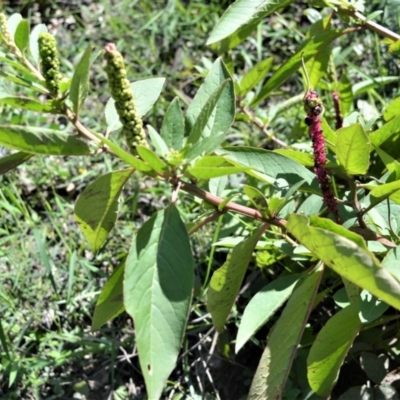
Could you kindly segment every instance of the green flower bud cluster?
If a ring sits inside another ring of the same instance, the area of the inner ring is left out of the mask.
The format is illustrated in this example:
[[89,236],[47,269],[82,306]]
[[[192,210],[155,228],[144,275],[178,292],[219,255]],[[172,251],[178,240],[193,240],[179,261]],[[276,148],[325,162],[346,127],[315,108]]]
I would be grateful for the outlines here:
[[0,13],[0,28],[4,41],[11,52],[16,54],[20,52],[15,44],[14,40],[10,31],[7,24],[7,19],[4,13]]
[[40,34],[38,40],[39,48],[39,52],[42,68],[42,72],[45,79],[47,88],[53,96],[57,97],[59,93],[59,84],[62,78],[62,75],[60,71],[60,62],[58,56],[56,41],[53,35],[49,33],[45,32]]
[[137,145],[148,147],[145,137],[145,133],[143,129],[143,122],[136,108],[133,94],[130,87],[130,83],[126,77],[127,75],[122,55],[118,52],[114,44],[110,43],[105,46],[105,58],[107,62],[106,69],[112,96],[115,101],[115,106],[122,124],[122,134],[126,141],[132,153],[134,153]]

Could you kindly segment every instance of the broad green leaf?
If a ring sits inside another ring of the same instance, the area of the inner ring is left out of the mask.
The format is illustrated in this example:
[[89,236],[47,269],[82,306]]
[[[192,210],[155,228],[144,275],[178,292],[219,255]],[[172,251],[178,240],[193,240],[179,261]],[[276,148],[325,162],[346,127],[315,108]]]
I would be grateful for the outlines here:
[[184,151],[182,151],[185,161],[190,161],[203,154],[207,154],[215,150],[220,147],[220,144],[224,141],[226,134],[224,133],[218,135],[214,135],[201,139],[196,143],[192,146],[188,146]]
[[60,113],[53,105],[51,101],[44,103],[28,98],[20,97],[0,97],[0,104],[5,104],[15,108],[17,108],[36,112],[45,113]]
[[251,90],[255,87],[265,78],[269,71],[272,65],[273,57],[268,58],[263,60],[259,62],[246,73],[241,80],[239,84],[239,89],[238,96],[244,96]]
[[29,153],[51,155],[84,155],[90,153],[90,149],[86,143],[76,138],[61,131],[42,128],[37,128],[14,125],[0,125],[0,145],[13,149]]
[[[384,360],[377,355],[373,353],[366,352],[362,352],[360,359],[360,365],[363,370],[369,379],[376,384],[381,383],[388,374],[385,365]],[[391,396],[387,397],[386,396],[382,398],[378,395],[376,399],[395,399]]]
[[73,105],[73,110],[76,115],[78,115],[80,110],[83,105],[86,98],[88,94],[89,88],[89,82],[90,58],[92,53],[93,47],[89,46],[84,53],[80,61],[75,69],[72,79],[69,95],[69,97]]
[[123,302],[123,283],[125,262],[122,262],[113,272],[105,284],[101,292],[97,301],[92,320],[91,330],[93,331],[97,330],[106,323],[122,313],[125,309]]
[[313,155],[296,150],[290,149],[275,149],[274,152],[282,155],[293,160],[298,163],[306,167],[313,167],[314,165],[314,160]]
[[324,268],[320,267],[315,269],[297,285],[281,315],[271,332],[268,339],[266,348],[263,353],[251,386],[248,400],[274,400],[282,398],[283,391],[304,329],[313,306]]
[[105,241],[109,233],[114,226],[117,218],[118,204],[118,200],[122,189],[126,182],[133,173],[133,169],[125,169],[127,170],[114,171],[99,177],[92,183],[86,187],[79,197],[75,205],[75,219],[84,235],[88,241],[93,252],[97,253]]
[[367,136],[364,131],[363,127],[359,123],[339,129],[336,133],[337,137],[336,144],[336,152],[339,163],[342,165],[348,175],[364,175],[368,171],[369,163],[370,144]]
[[194,177],[198,179],[207,179],[248,171],[248,168],[240,166],[234,166],[230,163],[226,161],[224,157],[216,156],[205,156],[197,161],[192,167],[188,168],[187,172]]
[[30,30],[29,23],[26,19],[22,19],[18,25],[14,35],[14,39],[15,43],[21,52],[24,52],[27,47],[28,47],[29,41],[29,34]]
[[389,272],[399,281],[400,281],[400,246],[396,247],[396,248],[392,249],[387,253],[382,262],[382,267]]
[[350,305],[340,311],[328,320],[328,321],[318,334],[312,346],[307,360],[308,380],[311,388],[320,396],[324,398],[328,398],[337,379],[341,365],[342,365],[347,354],[362,325],[358,317],[358,308],[354,305]]
[[8,18],[7,22],[8,28],[12,37],[14,37],[18,27],[20,23],[23,19],[22,15],[18,13],[14,13]]
[[147,125],[146,127],[152,143],[156,151],[161,157],[165,157],[169,153],[169,149],[166,142],[164,140],[160,135],[151,125]]
[[96,137],[104,144],[108,146],[118,157],[139,171],[151,174],[153,170],[150,166],[131,154],[125,151],[117,145],[102,135],[94,131],[90,132]]
[[[306,64],[306,69],[309,75],[310,87],[315,88],[328,69],[328,65],[332,50],[332,45],[328,45],[324,51],[317,52],[314,57],[310,58]],[[327,31],[322,31],[317,34],[320,35]]]
[[359,317],[360,321],[364,324],[370,323],[380,317],[389,307],[389,305],[385,303],[378,299],[366,290],[363,290],[360,295],[360,300],[358,304],[359,306]]
[[340,109],[342,116],[342,118],[350,112],[352,104],[353,104],[353,97],[352,86],[350,81],[345,73],[341,73],[341,76],[338,84],[337,91],[339,95],[339,99]]
[[11,155],[3,157],[0,158],[0,175],[4,174],[9,171],[15,168],[26,161],[33,157],[33,154],[21,152],[18,152]]
[[163,120],[161,129],[160,134],[164,140],[168,147],[176,150],[180,150],[182,148],[185,131],[184,119],[181,108],[179,103],[179,99],[176,97],[171,103],[167,111]]
[[[215,121],[211,121],[211,124],[217,120],[214,119],[218,118],[218,122],[226,121],[226,115],[218,114],[220,111],[217,106],[222,95],[226,87],[229,87],[230,82],[232,81],[226,80],[213,92],[204,106],[201,110],[191,130],[187,139],[187,144],[193,144],[197,143],[202,136],[207,137],[212,136],[217,133],[226,133],[222,130],[215,131],[215,124],[210,130],[210,119]],[[223,118],[221,121],[221,116]]]
[[396,203],[400,204],[400,180],[399,180],[384,184],[377,186],[367,185],[364,187],[371,189],[370,198],[371,204],[377,204],[383,201],[389,197],[391,199]]
[[235,347],[236,354],[252,336],[271,318],[290,296],[299,278],[299,275],[291,275],[276,279],[262,288],[251,300],[245,308],[238,330]]
[[265,230],[265,226],[261,226],[250,236],[235,246],[232,252],[228,257],[227,261],[218,269],[214,272],[210,282],[207,294],[207,309],[211,314],[213,323],[217,331],[221,333],[224,331],[224,326],[235,300],[239,292],[244,276],[256,245],[261,236]]
[[387,106],[383,112],[383,116],[385,121],[388,121],[397,116],[400,114],[400,97],[398,97],[395,99]]
[[137,346],[141,370],[145,380],[147,391],[147,398],[156,400],[160,398],[165,382],[175,365],[185,331],[186,321],[190,307],[194,275],[193,270],[193,261],[188,234],[176,208],[172,205],[158,213],[145,222],[134,239],[125,265],[124,294],[124,302],[126,310],[134,320]]
[[329,149],[335,154],[336,154],[336,138],[337,140],[336,133],[335,133],[327,122],[325,118],[322,118],[322,124],[323,136]]
[[[378,148],[386,141],[390,142],[388,146],[393,146],[394,143],[398,143],[400,132],[400,115],[398,115],[369,135],[369,138],[372,145]],[[394,136],[394,138],[391,137]]]
[[231,160],[236,164],[252,168],[250,174],[265,181],[272,183],[279,178],[284,178],[290,186],[302,180],[306,180],[309,185],[315,179],[315,175],[300,164],[276,152],[266,150],[258,148],[236,146],[232,147],[225,147],[216,151],[217,154],[224,155],[225,158]]
[[[160,94],[166,78],[150,78],[137,81],[131,83],[130,87],[133,93],[134,99],[138,114],[143,117],[152,107],[157,100]],[[115,108],[115,103],[114,99],[110,98],[107,103],[105,109],[105,114],[107,125],[107,131],[110,132],[118,129],[122,127],[122,124],[120,123],[118,114]]]
[[315,195],[310,195],[301,203],[296,212],[308,216],[314,215],[318,215],[321,210],[323,206],[323,200],[321,196]]
[[[222,60],[219,57],[214,63],[203,83],[198,90],[193,100],[188,107],[186,114],[186,131],[188,134],[192,132],[197,123],[197,130],[205,122],[197,120],[201,117],[204,119],[210,108],[212,112],[206,122],[207,126],[203,129],[202,134],[205,137],[227,132],[234,120],[235,114],[235,103],[234,86],[229,72]],[[226,81],[228,81],[220,94],[217,90]],[[212,107],[211,101],[215,101],[215,97],[218,97],[216,104]]]
[[38,38],[41,33],[45,33],[48,32],[47,27],[45,24],[37,24],[32,30],[30,36],[29,46],[30,48],[30,52],[33,58],[37,65],[41,64],[40,63],[40,59],[38,42]]
[[138,154],[152,169],[158,173],[162,174],[168,171],[168,167],[154,152],[147,148],[140,146],[136,146],[136,150]]
[[[240,29],[247,28],[245,27],[255,21],[258,25],[258,21],[263,19],[274,11],[291,3],[291,1],[275,0],[237,0],[226,10],[218,22],[207,41],[207,45],[217,42],[233,34]],[[245,39],[246,35],[241,40]]]
[[306,40],[300,48],[295,55],[294,55],[276,71],[274,75],[269,79],[263,87],[258,95],[253,99],[252,103],[253,107],[257,105],[266,98],[276,89],[282,85],[289,77],[301,67],[302,54],[305,62],[318,55],[318,53],[327,51],[333,41],[343,33],[339,30],[331,30]]
[[[309,249],[313,254],[340,275],[384,301],[400,311],[400,284],[387,270],[381,267],[378,261],[371,252],[345,237],[322,228],[311,226],[307,217],[293,214],[288,218],[287,228],[299,242]],[[313,221],[318,221],[323,219],[314,217]]]

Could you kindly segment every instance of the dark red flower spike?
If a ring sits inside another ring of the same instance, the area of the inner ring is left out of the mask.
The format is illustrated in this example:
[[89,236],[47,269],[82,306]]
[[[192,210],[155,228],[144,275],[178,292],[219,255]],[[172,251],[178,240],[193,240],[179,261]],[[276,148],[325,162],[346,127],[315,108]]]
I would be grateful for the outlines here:
[[323,196],[323,200],[330,213],[332,213],[335,218],[336,222],[341,223],[341,220],[337,204],[332,187],[329,172],[325,167],[326,161],[325,141],[323,135],[321,117],[324,111],[324,108],[317,92],[309,90],[309,80],[307,72],[305,68],[304,60],[302,57],[302,64],[308,85],[308,88],[303,100],[304,104],[304,109],[307,115],[305,122],[309,128],[309,132],[312,143],[314,158],[314,170]]

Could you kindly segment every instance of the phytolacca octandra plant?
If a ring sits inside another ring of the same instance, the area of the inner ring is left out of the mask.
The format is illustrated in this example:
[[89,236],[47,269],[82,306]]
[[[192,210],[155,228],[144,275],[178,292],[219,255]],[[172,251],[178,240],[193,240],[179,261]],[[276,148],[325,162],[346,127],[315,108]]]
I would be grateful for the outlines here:
[[129,81],[126,76],[127,76],[123,58],[121,54],[117,51],[116,46],[112,43],[105,45],[105,58],[107,62],[106,69],[112,96],[115,101],[115,106],[121,121],[122,127],[121,132],[127,143],[132,153],[134,153],[137,145],[147,147],[147,143],[145,139],[145,132],[144,134],[142,119],[137,111]]
[[328,209],[334,216],[337,222],[340,223],[341,221],[340,215],[338,209],[337,202],[334,196],[329,173],[325,166],[326,162],[326,158],[325,145],[321,123],[321,115],[323,111],[323,104],[315,91],[308,91],[304,98],[304,108],[307,114],[305,121],[309,128],[310,136],[312,143],[314,158],[314,170],[323,195],[323,200]]

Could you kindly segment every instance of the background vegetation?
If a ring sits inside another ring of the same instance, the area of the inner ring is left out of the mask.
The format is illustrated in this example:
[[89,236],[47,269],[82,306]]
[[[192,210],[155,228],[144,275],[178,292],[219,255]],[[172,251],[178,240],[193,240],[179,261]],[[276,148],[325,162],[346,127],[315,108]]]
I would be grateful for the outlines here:
[[[88,158],[36,157],[14,171],[0,177],[0,399],[144,399],[144,385],[139,368],[131,320],[124,314],[94,333],[90,332],[91,318],[98,295],[105,281],[127,252],[136,227],[142,223],[169,198],[170,188],[138,176],[134,183],[124,189],[124,200],[120,207],[120,217],[109,240],[99,255],[93,255],[73,218],[73,206],[80,193],[93,178],[112,170],[118,162],[105,155]],[[69,75],[88,43],[94,44],[99,52],[106,42],[115,42],[128,66],[130,80],[162,75],[167,78],[162,95],[144,121],[156,127],[174,96],[178,95],[184,104],[189,102],[217,54],[205,42],[216,22],[231,1],[190,1],[170,0],[102,1],[96,2],[31,1],[4,3],[3,8],[6,13],[20,12],[34,24],[42,22],[56,35],[62,59],[62,72]],[[238,233],[239,220],[227,215],[218,230],[209,227],[191,238],[195,252],[198,287],[189,321],[185,348],[165,390],[165,398],[204,398],[239,399],[245,396],[261,354],[266,335],[274,319],[235,356],[233,342],[246,300],[274,277],[282,267],[279,260],[272,260],[260,251],[254,259],[239,300],[230,318],[227,333],[218,339],[206,310],[201,289],[208,272],[222,265],[226,257],[226,247],[211,247],[212,243]],[[374,79],[379,76],[398,76],[398,66],[386,52],[374,33],[361,32],[350,37],[344,36],[337,41],[334,53],[351,82],[357,84],[355,101],[349,107],[366,115],[368,120],[400,92],[397,80]],[[278,141],[307,147],[301,103],[303,88],[301,76],[293,76],[269,103],[262,104],[253,115],[242,111],[229,134],[230,144],[274,148]],[[318,16],[306,3],[299,1],[261,24],[254,34],[223,58],[234,74],[241,74],[268,56],[285,61],[303,39],[309,26]],[[99,131],[104,130],[105,121],[99,118],[109,97],[105,73],[99,60],[91,70],[92,92],[100,95],[88,98],[82,120],[87,126]],[[0,105],[2,121],[23,125],[71,128],[63,118],[45,117]],[[395,31],[399,31],[400,3],[393,1],[368,1],[366,14],[382,11],[376,18]],[[391,369],[399,366],[397,348],[388,346],[383,333],[372,330],[363,333],[368,352],[384,358],[386,352],[391,354]],[[371,381],[355,357],[345,365],[335,392],[337,397],[351,386]],[[317,308],[306,336],[319,329],[331,315],[335,303],[329,299]],[[305,357],[301,350],[295,364],[293,380],[302,385]],[[183,201],[180,208],[189,218],[202,205]],[[19,89],[0,79],[0,92],[18,94]],[[328,96],[324,99],[328,117],[333,120],[333,103]],[[240,193],[240,181],[231,180],[232,194]],[[270,121],[267,131],[260,128],[267,117]]]

